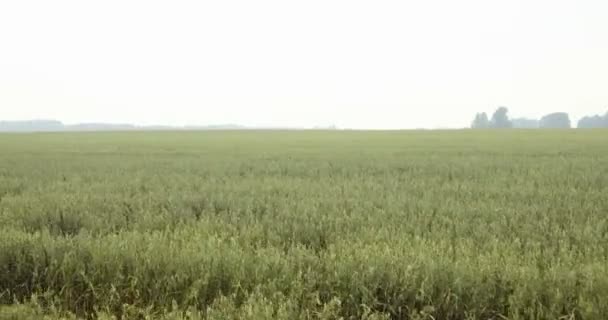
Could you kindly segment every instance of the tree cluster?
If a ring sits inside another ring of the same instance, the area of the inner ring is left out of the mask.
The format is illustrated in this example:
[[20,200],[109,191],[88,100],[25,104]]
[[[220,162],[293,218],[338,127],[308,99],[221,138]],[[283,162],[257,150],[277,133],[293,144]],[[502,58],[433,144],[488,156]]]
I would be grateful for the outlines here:
[[511,128],[513,124],[509,119],[508,114],[508,109],[505,107],[499,107],[493,114],[490,120],[485,112],[477,114],[472,124],[472,128],[476,129],[499,128]]
[[[520,118],[510,119],[508,116],[508,109],[505,107],[499,107],[494,113],[490,120],[485,112],[481,113],[477,113],[472,123],[471,128],[477,129],[500,128],[524,128],[528,129],[543,128],[547,128],[564,129],[573,127],[568,113],[562,112],[551,113],[544,116],[539,120],[535,119]],[[608,111],[604,116],[597,115],[584,117],[578,121],[577,128],[608,128]]]
[[566,129],[571,127],[571,122],[568,114],[563,112],[555,112],[557,113],[552,113],[544,116],[540,119],[539,124],[539,128],[555,128],[557,129],[562,128]]
[[608,128],[608,112],[603,116],[598,115],[590,116],[586,116],[579,120],[578,124],[578,128]]

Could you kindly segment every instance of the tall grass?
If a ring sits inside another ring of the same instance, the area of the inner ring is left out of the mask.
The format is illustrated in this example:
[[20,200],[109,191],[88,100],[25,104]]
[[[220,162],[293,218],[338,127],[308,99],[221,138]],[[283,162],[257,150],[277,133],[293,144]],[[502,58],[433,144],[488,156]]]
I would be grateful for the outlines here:
[[51,134],[0,135],[0,305],[0,317],[64,319],[95,317],[103,319],[458,319],[605,319],[608,314],[608,152],[606,131],[510,131],[366,132],[204,132]]

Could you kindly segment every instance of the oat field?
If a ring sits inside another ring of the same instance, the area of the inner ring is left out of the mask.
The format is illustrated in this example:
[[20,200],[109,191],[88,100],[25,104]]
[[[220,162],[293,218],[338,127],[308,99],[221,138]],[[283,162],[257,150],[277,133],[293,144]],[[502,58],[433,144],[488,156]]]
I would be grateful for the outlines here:
[[608,130],[456,130],[446,131],[252,131],[0,134],[0,319],[417,319],[515,319],[608,319]]

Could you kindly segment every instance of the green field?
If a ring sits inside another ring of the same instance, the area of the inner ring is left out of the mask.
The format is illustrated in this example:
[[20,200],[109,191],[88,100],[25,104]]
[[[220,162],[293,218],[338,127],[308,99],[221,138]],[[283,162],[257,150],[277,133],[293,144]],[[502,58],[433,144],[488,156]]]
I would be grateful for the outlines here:
[[67,319],[93,317],[127,319],[608,319],[608,130],[464,131],[396,131],[392,132],[324,131],[268,131],[0,134],[0,306],[0,319]]

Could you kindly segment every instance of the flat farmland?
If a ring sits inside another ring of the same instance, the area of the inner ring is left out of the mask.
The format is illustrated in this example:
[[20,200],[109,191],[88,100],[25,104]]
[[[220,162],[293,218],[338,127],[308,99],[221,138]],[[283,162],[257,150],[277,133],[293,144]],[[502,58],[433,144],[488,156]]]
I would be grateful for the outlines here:
[[0,134],[0,306],[0,319],[418,319],[607,319],[608,307],[608,130],[454,130],[450,131],[240,131]]

